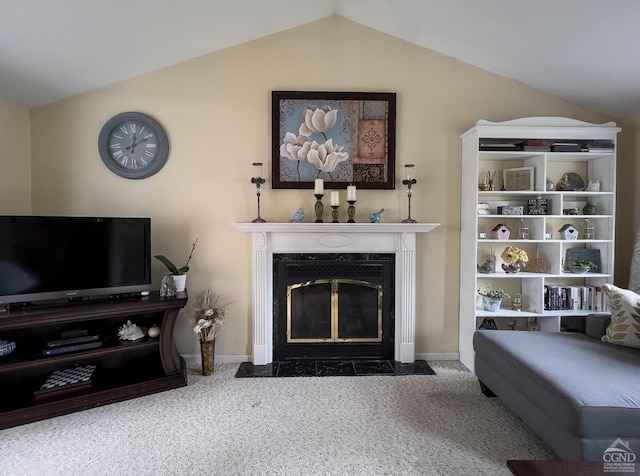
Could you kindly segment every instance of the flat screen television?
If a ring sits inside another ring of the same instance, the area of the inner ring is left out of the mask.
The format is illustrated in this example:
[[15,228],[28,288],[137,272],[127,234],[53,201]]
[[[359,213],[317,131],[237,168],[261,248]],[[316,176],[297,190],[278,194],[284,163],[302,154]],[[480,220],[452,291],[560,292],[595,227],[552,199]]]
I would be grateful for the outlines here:
[[148,292],[151,286],[150,231],[150,218],[27,216],[0,216],[0,306],[15,303],[33,303],[43,301],[74,301],[134,293]]

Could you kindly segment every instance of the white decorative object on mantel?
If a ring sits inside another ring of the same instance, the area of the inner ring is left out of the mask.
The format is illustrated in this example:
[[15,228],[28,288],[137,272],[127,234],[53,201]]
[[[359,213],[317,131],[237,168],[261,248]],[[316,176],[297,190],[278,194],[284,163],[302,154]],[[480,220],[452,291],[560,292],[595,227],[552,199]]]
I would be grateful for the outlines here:
[[438,227],[438,223],[234,223],[234,227],[240,231],[252,233],[253,241],[252,247],[253,343],[253,365],[264,365],[273,362],[273,253],[330,253],[337,252],[360,253],[396,253],[395,274],[395,339],[394,360],[404,363],[415,362],[415,317],[416,233],[426,233]]

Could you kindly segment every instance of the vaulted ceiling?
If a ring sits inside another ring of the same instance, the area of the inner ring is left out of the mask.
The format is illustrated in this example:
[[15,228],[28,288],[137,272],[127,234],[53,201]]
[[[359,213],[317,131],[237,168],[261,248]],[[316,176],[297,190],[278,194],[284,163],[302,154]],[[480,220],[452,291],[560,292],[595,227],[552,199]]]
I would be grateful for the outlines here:
[[40,0],[0,0],[0,97],[31,108],[40,106],[121,80],[336,14],[356,22],[435,51],[619,118],[640,113],[640,0],[223,0],[62,0],[55,2]]

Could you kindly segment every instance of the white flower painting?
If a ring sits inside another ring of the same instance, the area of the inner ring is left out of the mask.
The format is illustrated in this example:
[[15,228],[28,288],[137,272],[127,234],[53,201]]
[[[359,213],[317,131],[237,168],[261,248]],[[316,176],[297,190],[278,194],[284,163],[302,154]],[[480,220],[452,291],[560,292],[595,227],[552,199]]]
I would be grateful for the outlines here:
[[[297,98],[295,93],[273,91],[274,188],[310,188],[315,179],[321,178],[337,187],[351,183],[361,186],[364,179],[374,185],[368,188],[393,188],[393,167],[395,136],[395,93],[337,93],[303,92]],[[365,101],[352,95],[368,95]],[[389,125],[393,125],[393,134],[390,134]],[[375,95],[385,95],[381,99]]]
[[[281,157],[297,162],[296,167],[298,179],[302,180],[300,173],[300,162],[306,161],[316,168],[310,172],[316,175],[311,179],[320,178],[323,171],[328,175],[328,181],[335,181],[331,174],[340,163],[349,159],[349,154],[345,152],[343,146],[333,144],[333,139],[328,137],[327,133],[335,126],[338,118],[338,110],[334,109],[327,105],[320,107],[313,105],[304,109],[304,120],[298,128],[298,135],[288,130],[280,147],[280,153]],[[315,134],[322,142],[312,139]]]

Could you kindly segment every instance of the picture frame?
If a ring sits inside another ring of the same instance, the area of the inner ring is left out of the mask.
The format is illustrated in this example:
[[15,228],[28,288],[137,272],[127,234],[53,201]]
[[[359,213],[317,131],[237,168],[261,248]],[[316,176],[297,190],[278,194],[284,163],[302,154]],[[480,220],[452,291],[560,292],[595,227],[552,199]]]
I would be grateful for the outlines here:
[[521,167],[517,168],[503,169],[503,183],[506,191],[530,191],[534,190],[534,167]]
[[396,99],[396,93],[386,92],[272,91],[272,189],[313,189],[315,179],[322,178],[326,189],[345,189],[349,184],[364,189],[395,189]]
[[567,248],[565,255],[565,264],[573,261],[577,261],[584,260],[592,262],[597,266],[589,271],[589,273],[602,273],[601,254],[599,249],[583,248]]

